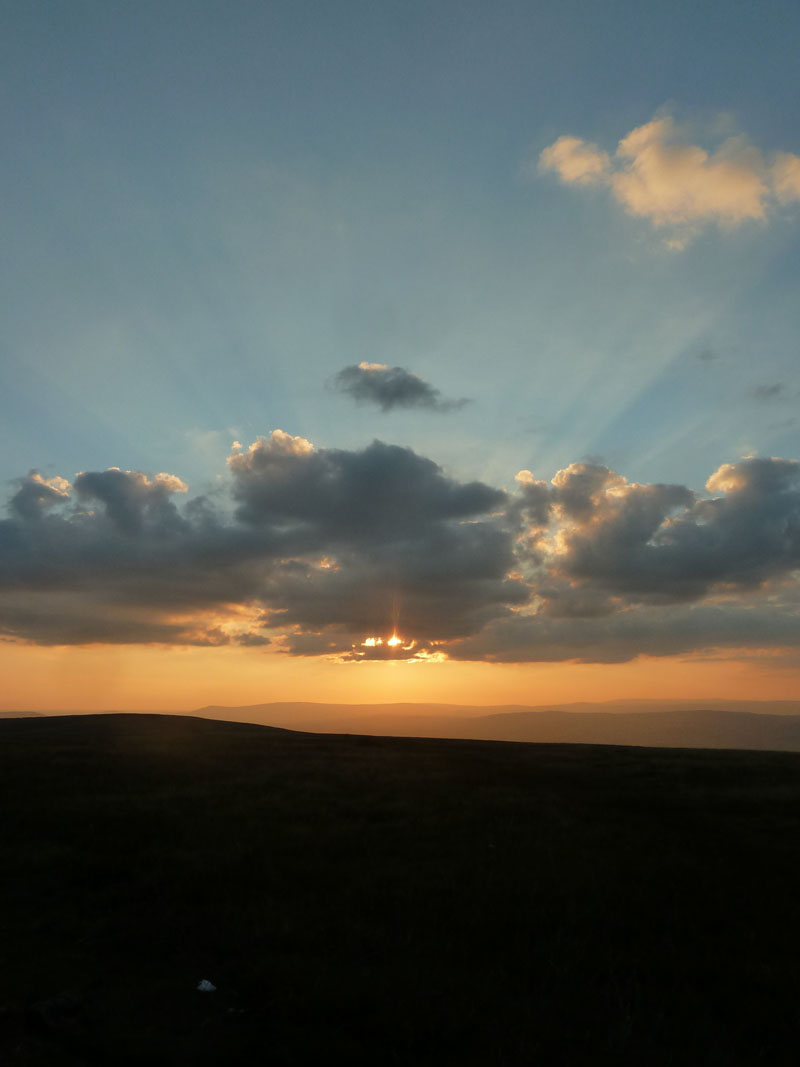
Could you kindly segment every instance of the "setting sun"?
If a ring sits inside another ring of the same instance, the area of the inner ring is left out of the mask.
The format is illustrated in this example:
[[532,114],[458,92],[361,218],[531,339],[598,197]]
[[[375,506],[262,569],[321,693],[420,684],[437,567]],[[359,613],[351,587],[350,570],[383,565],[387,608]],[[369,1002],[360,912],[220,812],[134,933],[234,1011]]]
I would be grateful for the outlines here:
[[406,651],[410,651],[415,645],[414,640],[408,644],[404,644],[402,638],[394,631],[392,635],[385,640],[379,636],[371,636],[367,638],[361,643],[361,647],[368,648],[375,648],[383,646],[391,648],[401,647]]

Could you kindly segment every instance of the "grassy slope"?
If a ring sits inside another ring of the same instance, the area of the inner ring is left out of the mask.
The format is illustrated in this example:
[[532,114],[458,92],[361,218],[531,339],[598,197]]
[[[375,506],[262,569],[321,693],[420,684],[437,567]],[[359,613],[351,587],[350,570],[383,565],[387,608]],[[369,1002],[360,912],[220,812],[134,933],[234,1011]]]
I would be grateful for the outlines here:
[[[0,833],[5,867],[0,904],[0,1063],[20,1064],[275,1063],[519,1064],[523,1063],[794,1064],[800,1030],[796,1021],[800,979],[800,755],[300,735],[237,724],[155,715],[4,720],[0,725]],[[219,986],[213,995],[194,991],[201,977]]]

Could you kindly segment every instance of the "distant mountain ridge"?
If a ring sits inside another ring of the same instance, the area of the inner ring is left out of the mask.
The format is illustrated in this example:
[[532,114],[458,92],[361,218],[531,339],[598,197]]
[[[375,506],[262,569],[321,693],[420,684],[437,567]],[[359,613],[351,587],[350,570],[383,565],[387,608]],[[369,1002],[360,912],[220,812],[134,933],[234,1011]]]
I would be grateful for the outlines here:
[[800,751],[800,705],[794,702],[709,701],[706,706],[692,706],[691,702],[622,701],[605,704],[579,704],[537,707],[510,705],[488,708],[480,706],[429,704],[346,705],[282,702],[239,707],[207,706],[193,713],[208,718],[251,722],[304,731],[558,743],[574,743],[670,747]]

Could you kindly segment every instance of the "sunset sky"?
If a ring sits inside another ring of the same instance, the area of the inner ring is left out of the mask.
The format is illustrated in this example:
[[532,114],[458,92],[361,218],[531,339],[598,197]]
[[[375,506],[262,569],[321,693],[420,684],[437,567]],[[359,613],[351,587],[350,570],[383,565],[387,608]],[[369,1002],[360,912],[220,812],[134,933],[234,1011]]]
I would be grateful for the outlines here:
[[800,154],[799,7],[795,1],[682,3],[305,1],[7,3],[0,36],[3,224],[0,446],[0,708],[173,708],[286,700],[530,703],[645,697],[800,698]]

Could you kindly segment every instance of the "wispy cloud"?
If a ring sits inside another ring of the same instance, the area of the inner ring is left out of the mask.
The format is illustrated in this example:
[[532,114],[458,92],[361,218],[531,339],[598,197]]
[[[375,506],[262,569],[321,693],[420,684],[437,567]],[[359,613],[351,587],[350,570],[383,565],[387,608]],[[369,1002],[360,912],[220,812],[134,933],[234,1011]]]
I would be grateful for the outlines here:
[[468,398],[452,399],[445,398],[439,390],[417,375],[399,366],[391,367],[380,363],[362,362],[344,368],[335,375],[331,383],[335,389],[350,396],[358,402],[375,404],[385,412],[398,408],[419,408],[444,413],[459,409],[469,403]]
[[540,172],[554,172],[565,184],[606,187],[629,214],[645,218],[655,227],[667,231],[666,244],[681,249],[701,227],[711,224],[733,229],[750,220],[765,221],[780,205],[800,200],[800,157],[784,151],[765,154],[743,135],[730,136],[713,151],[688,141],[686,130],[667,115],[635,128],[620,140],[613,156],[593,143],[565,134],[541,152],[538,162]]

